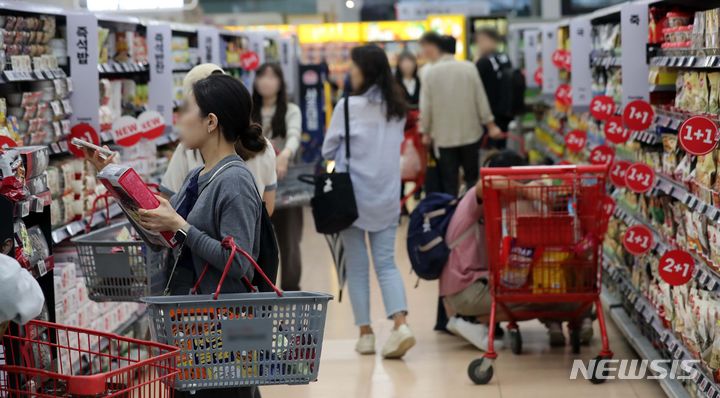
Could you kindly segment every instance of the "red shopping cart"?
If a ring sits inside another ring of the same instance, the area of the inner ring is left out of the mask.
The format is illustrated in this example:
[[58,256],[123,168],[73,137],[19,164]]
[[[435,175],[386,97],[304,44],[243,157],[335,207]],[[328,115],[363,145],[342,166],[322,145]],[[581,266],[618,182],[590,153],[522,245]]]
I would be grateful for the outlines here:
[[0,397],[37,398],[64,397],[135,397],[172,398],[174,394],[174,383],[179,371],[176,365],[176,358],[179,352],[178,348],[157,343],[128,338],[108,333],[98,332],[41,321],[31,321],[27,325],[14,328],[2,338],[4,359],[0,367]]
[[[601,358],[611,358],[613,354],[610,350],[599,295],[601,287],[601,245],[607,222],[602,209],[607,171],[607,166],[553,166],[544,167],[482,168],[481,172],[487,245],[489,253],[491,304],[489,324],[495,325],[498,305],[509,321],[508,327],[512,351],[517,354],[521,353],[522,341],[517,322],[521,320],[538,319],[563,321],[569,320],[573,352],[578,353],[580,348],[579,323],[595,303],[602,341]],[[477,384],[487,384],[493,376],[493,363],[497,356],[493,344],[494,328],[489,328],[488,349],[484,356],[471,362],[468,369],[469,377]],[[592,382],[603,382],[600,378],[593,377]]]

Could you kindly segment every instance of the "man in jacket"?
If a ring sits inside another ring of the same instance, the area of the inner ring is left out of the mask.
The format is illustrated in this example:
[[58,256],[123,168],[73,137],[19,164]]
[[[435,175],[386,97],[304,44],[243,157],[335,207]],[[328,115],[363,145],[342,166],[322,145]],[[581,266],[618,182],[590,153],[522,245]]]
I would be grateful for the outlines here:
[[[501,39],[497,31],[491,28],[480,29],[476,34],[476,44],[480,57],[476,65],[485,89],[492,94],[488,98],[495,122],[502,131],[508,131],[509,124],[513,119],[513,69],[509,57],[504,53],[498,51]],[[489,146],[500,149],[505,147],[506,139],[490,139]]]
[[484,126],[491,138],[501,138],[502,132],[495,123],[484,87],[475,67],[471,62],[456,60],[454,54],[457,40],[445,35],[437,45],[442,55],[422,77],[420,105],[421,131],[426,145],[432,144],[439,155],[438,164],[443,182],[443,191],[456,196],[459,190],[459,171],[462,166],[466,186],[471,187],[477,182],[479,175],[479,149]]

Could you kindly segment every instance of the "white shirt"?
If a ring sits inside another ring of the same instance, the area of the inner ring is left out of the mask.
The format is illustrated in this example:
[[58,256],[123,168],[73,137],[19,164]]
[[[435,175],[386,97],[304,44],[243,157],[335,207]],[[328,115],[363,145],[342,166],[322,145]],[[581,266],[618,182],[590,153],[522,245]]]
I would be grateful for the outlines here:
[[[381,231],[398,223],[400,212],[400,149],[404,134],[405,118],[387,120],[385,108],[380,91],[377,87],[372,87],[363,95],[349,97],[350,137],[350,173],[358,209],[359,217],[353,225],[358,228],[373,232]],[[345,150],[344,103],[346,99],[341,99],[336,105],[323,143],[322,154],[325,159],[335,160],[337,170],[347,170],[348,166]]]
[[[161,187],[164,192],[173,194],[180,190],[187,176],[192,169],[205,165],[199,150],[194,150],[186,149],[182,143],[179,143],[172,156],[165,173],[161,181]],[[267,147],[264,153],[258,155],[245,164],[252,173],[256,183],[257,188],[261,196],[266,189],[270,191],[275,189],[277,184],[276,166],[275,159],[275,152],[270,141],[266,138]]]
[[253,175],[259,192],[261,195],[267,192],[276,190],[277,186],[276,159],[276,153],[270,141],[266,137],[267,145],[264,153],[256,156],[248,161],[246,161],[246,165]]
[[0,323],[7,321],[13,321],[22,324],[24,324],[36,317],[41,313],[44,302],[44,295],[38,283],[33,276],[13,258],[0,253]]
[[411,79],[403,78],[403,84],[408,94],[413,95],[416,93],[417,86],[415,78],[409,78]]

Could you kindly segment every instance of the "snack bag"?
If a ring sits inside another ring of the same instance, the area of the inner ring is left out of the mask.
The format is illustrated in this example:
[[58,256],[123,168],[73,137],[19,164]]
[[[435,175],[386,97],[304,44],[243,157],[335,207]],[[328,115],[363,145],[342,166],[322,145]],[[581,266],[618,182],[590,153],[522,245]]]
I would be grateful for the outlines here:
[[708,74],[709,87],[710,93],[708,108],[708,112],[713,114],[717,114],[720,110],[720,72],[713,72]]
[[662,172],[667,175],[673,175],[673,172],[677,166],[677,154],[676,150],[677,146],[677,135],[671,134],[663,134],[662,137],[663,150],[662,161]]
[[510,288],[521,288],[526,284],[529,274],[530,268],[534,259],[536,250],[533,248],[517,246],[514,239],[510,239],[510,248],[506,263],[500,273],[500,283],[504,286]]
[[[565,274],[565,262],[572,257],[572,253],[564,250],[560,250],[548,249],[543,252],[539,259],[533,266],[532,290],[534,294],[551,293],[565,293],[567,289],[567,278],[572,276]],[[577,282],[570,280],[571,285],[575,286]],[[578,267],[576,271],[581,271]]]

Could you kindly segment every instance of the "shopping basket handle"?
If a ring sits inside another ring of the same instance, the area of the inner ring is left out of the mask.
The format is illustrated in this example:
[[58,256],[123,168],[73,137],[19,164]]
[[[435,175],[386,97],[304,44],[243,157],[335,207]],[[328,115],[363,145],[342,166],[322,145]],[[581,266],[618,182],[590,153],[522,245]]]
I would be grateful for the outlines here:
[[[230,249],[231,252],[222,274],[213,297],[216,301],[220,293],[221,288],[233,262],[235,256],[238,252],[247,259],[248,259],[255,269],[272,288],[279,297],[283,297],[283,292],[274,284],[257,263],[246,251],[236,245],[232,237],[228,236],[222,240],[221,244],[223,248]],[[202,280],[208,271],[210,264],[206,263],[204,268],[197,280],[190,293],[194,295],[197,291]],[[243,280],[249,287],[252,292],[256,290],[247,277],[243,276]]]
[[85,233],[89,233],[92,227],[91,224],[97,209],[97,205],[98,201],[104,199],[105,203],[105,207],[106,213],[105,218],[108,225],[110,221],[110,213],[109,204],[108,199],[109,201],[110,194],[106,192],[106,193],[99,195],[94,199],[90,213],[89,219],[85,221]]

